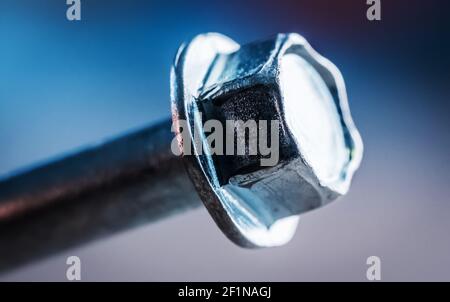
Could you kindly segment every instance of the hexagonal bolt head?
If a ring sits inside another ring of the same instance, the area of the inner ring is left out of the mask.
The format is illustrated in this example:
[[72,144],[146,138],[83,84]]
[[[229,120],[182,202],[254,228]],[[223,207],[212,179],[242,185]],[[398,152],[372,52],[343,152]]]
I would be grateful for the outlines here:
[[[264,247],[281,245],[290,240],[296,229],[299,214],[322,206],[348,191],[353,173],[358,167],[362,157],[362,142],[351,118],[343,79],[337,68],[330,62],[315,52],[302,36],[295,34],[280,34],[271,39],[240,46],[228,38],[219,34],[210,33],[197,36],[189,43],[181,46],[176,57],[171,76],[172,112],[174,125],[180,148],[193,142],[194,133],[200,133],[202,142],[206,141],[206,134],[196,129],[203,124],[202,120],[215,119],[224,123],[228,120],[253,121],[278,121],[278,131],[267,139],[270,144],[277,143],[277,160],[273,166],[260,165],[262,159],[268,155],[215,155],[210,152],[202,152],[194,145],[194,154],[185,156],[188,171],[203,202],[218,225],[231,240],[244,247]],[[187,121],[190,141],[184,142],[179,125],[181,120]]]

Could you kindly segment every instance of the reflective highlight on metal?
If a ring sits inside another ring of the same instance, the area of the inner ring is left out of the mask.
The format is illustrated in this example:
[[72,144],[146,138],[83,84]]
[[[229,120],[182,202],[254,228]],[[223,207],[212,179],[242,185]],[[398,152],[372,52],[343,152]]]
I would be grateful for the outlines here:
[[[191,136],[202,129],[198,116],[202,113],[203,119],[268,120],[280,120],[280,161],[273,167],[258,166],[256,159],[248,156],[214,156],[209,152],[197,152],[194,145],[194,156],[184,156],[188,172],[203,202],[218,225],[231,240],[244,247],[267,247],[281,245],[290,240],[298,224],[299,214],[325,205],[348,191],[354,171],[359,167],[364,146],[351,118],[343,79],[337,68],[329,61],[321,56],[299,34],[280,34],[271,39],[252,43],[241,46],[221,34],[209,33],[195,37],[190,43],[180,46],[171,74],[172,119],[176,129],[179,120],[188,120]],[[180,150],[185,143],[177,132]],[[204,132],[201,139],[206,140]]]

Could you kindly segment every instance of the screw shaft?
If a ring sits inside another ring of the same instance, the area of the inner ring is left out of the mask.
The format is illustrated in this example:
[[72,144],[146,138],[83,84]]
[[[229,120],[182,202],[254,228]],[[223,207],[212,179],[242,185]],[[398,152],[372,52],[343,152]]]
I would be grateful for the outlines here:
[[0,181],[0,271],[4,271],[82,243],[135,226],[156,221],[165,217],[200,205],[199,198],[184,168],[181,158],[172,154],[170,144],[174,135],[170,132],[172,122],[168,119],[157,124],[45,165]]

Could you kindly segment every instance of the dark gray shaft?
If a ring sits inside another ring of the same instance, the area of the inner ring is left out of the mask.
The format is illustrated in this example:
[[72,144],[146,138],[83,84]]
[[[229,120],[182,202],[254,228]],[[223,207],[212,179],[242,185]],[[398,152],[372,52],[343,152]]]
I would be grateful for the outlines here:
[[9,178],[0,182],[0,271],[5,271],[39,258],[50,255],[76,245],[131,227],[155,221],[175,213],[201,205],[200,200],[184,168],[181,158],[173,155],[169,147],[174,134],[170,131],[171,121],[166,120],[156,125],[67,157],[57,161]]

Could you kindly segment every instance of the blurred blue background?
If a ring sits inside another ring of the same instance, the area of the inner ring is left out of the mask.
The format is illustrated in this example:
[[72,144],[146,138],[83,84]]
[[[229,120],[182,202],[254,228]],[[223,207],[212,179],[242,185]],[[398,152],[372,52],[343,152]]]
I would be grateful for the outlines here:
[[199,33],[214,31],[225,34],[241,43],[263,38],[279,32],[297,32],[305,36],[313,47],[339,67],[346,81],[352,114],[365,143],[365,155],[349,195],[327,207],[304,215],[295,238],[287,246],[275,249],[250,251],[237,248],[222,235],[204,209],[148,226],[141,227],[49,259],[3,276],[0,280],[65,280],[65,257],[74,254],[82,258],[84,280],[231,280],[278,280],[282,281],[323,280],[365,280],[366,258],[374,254],[382,258],[382,280],[450,280],[449,134],[450,80],[449,5],[442,1],[382,1],[382,21],[370,22],[366,19],[366,0],[334,1],[330,0],[306,1],[143,1],[81,0],[82,21],[69,22],[66,18],[67,5],[64,0],[0,0],[0,175],[5,175],[106,138],[141,127],[169,115],[169,69],[178,46]]

